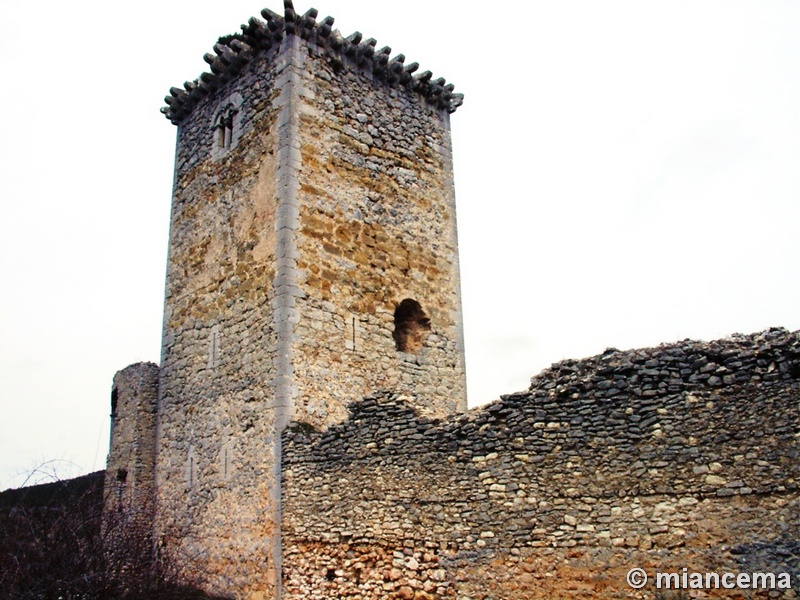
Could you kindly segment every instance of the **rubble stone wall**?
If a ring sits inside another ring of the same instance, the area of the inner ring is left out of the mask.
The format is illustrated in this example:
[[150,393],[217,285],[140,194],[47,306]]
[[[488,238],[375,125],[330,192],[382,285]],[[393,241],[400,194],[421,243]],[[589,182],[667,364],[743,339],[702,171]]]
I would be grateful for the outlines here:
[[[653,349],[609,352],[589,359],[560,362],[533,379],[531,388],[447,421],[424,418],[397,395],[377,395],[351,406],[348,421],[322,432],[298,422],[284,433],[284,585],[287,598],[489,598],[631,597],[624,576],[631,567],[660,570],[792,572],[795,587],[800,578],[800,336],[780,329],[709,343],[686,341]],[[642,590],[639,597],[653,597],[653,587]]]
[[288,1],[284,18],[265,10],[266,23],[251,19],[240,34],[221,38],[207,58],[213,72],[172,91],[165,113],[178,127],[175,183],[171,219],[158,416],[157,501],[156,538],[160,551],[189,566],[189,578],[204,589],[254,599],[279,597],[281,497],[281,429],[293,418],[324,428],[346,420],[348,403],[385,388],[402,392],[424,415],[443,416],[466,410],[466,398],[449,115],[461,101],[443,81],[416,80],[393,58],[392,82],[373,41],[359,45],[360,35],[346,39],[308,13],[300,21]]
[[[382,388],[406,393],[424,414],[443,416],[467,410],[454,190],[453,185],[449,114],[406,87],[392,87],[329,48],[304,39],[299,70],[299,213],[297,274],[304,297],[296,332],[294,372],[298,388],[293,418],[322,427],[346,419],[348,403]],[[405,298],[417,302],[429,322],[420,333],[419,345],[398,349],[394,312]]]
[[623,573],[631,566],[721,568],[762,564],[796,570],[798,550],[798,336],[779,330],[707,344],[690,342],[560,363],[536,378],[529,389],[467,414],[449,116],[464,100],[454,87],[356,32],[345,38],[312,8],[301,15],[285,0],[283,16],[266,9],[234,35],[223,36],[205,58],[212,71],[169,92],[163,112],[178,128],[156,430],[156,547],[184,569],[188,583],[213,593],[254,600],[277,598],[548,598],[562,595],[627,596]]
[[[156,455],[156,412],[158,395],[159,367],[152,363],[138,363],[129,366],[115,374],[111,395],[111,437],[107,465],[104,499],[106,510],[114,512],[144,507],[152,509],[155,490],[154,474]],[[152,512],[146,512],[146,518],[152,519]]]
[[[273,554],[276,510],[275,349],[277,342],[273,304],[276,261],[277,168],[279,97],[275,82],[278,76],[276,49],[251,61],[236,79],[200,101],[178,127],[176,165],[166,289],[158,431],[158,506],[157,537],[162,551],[171,554],[174,564],[191,565],[190,579],[213,591],[262,594],[273,585],[276,571]],[[217,123],[229,116],[229,140],[223,140]]]

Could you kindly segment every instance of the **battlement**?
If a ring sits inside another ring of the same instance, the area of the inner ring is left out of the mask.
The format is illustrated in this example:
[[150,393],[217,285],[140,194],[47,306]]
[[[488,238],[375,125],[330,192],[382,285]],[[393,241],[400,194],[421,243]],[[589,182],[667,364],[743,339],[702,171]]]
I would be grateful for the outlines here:
[[284,37],[297,35],[329,54],[337,69],[348,67],[371,72],[374,77],[389,86],[404,87],[420,95],[431,104],[452,114],[463,102],[463,94],[454,93],[454,86],[441,77],[434,79],[430,71],[417,72],[419,64],[415,62],[406,65],[403,53],[391,57],[392,49],[386,46],[376,50],[377,42],[374,38],[364,39],[362,33],[357,31],[346,37],[333,27],[334,18],[329,16],[317,23],[318,10],[311,8],[302,15],[296,13],[291,0],[284,0],[284,16],[265,8],[261,12],[265,22],[253,17],[246,24],[240,25],[243,32],[221,37],[213,47],[215,54],[207,53],[203,58],[210,66],[211,72],[204,72],[196,80],[184,82],[183,89],[174,86],[165,98],[166,106],[160,110],[173,124],[177,124],[191,112],[200,99],[214,92],[236,77],[245,65],[258,55],[279,46]]

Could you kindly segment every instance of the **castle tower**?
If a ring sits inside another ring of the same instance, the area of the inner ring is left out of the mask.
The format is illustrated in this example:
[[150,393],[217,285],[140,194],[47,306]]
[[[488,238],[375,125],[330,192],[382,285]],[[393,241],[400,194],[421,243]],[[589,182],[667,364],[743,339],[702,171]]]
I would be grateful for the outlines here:
[[155,498],[156,419],[159,379],[159,367],[152,363],[137,363],[127,367],[114,375],[111,397],[110,445],[105,478],[104,495],[105,524],[108,536],[115,536],[123,543],[128,543],[136,532],[143,533],[151,521]]
[[316,22],[316,9],[299,16],[287,0],[283,16],[264,9],[264,20],[250,19],[239,34],[223,37],[205,57],[212,72],[172,90],[163,113],[178,129],[165,304],[159,401],[156,479],[158,492],[157,540],[161,553],[185,564],[205,588],[246,598],[280,597],[280,529],[281,429],[291,420],[322,428],[346,419],[348,404],[382,388],[400,392],[424,414],[439,418],[467,409],[449,116],[462,102],[451,85],[424,72],[357,32],[346,38],[332,28],[332,17]]

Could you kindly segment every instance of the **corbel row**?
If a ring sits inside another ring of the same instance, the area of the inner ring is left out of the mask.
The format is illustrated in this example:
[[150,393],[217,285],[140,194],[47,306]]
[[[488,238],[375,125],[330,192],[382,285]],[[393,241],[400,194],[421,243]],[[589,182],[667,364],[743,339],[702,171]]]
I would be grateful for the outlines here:
[[317,23],[318,10],[312,8],[302,15],[295,13],[292,0],[284,0],[284,16],[267,9],[261,11],[264,22],[254,17],[241,27],[242,33],[221,38],[213,48],[214,54],[208,53],[203,57],[210,67],[210,72],[203,72],[197,80],[185,82],[183,88],[173,87],[165,98],[166,106],[160,109],[174,125],[182,120],[202,97],[211,93],[235,77],[258,52],[267,50],[280,43],[285,35],[296,35],[329,48],[343,60],[355,64],[358,68],[371,70],[374,76],[388,84],[402,86],[422,95],[431,104],[452,113],[463,103],[463,95],[453,93],[454,87],[443,78],[433,79],[431,71],[416,73],[419,67],[418,63],[405,64],[405,57],[402,53],[391,58],[391,48],[386,46],[376,51],[377,42],[373,37],[365,40],[358,30],[346,38],[333,28],[334,20],[330,15]]
[[185,81],[182,88],[174,87],[170,88],[170,94],[164,98],[167,107],[162,107],[161,111],[173,124],[177,124],[190,112],[200,99],[216,90],[235,77],[247,63],[251,60],[260,44],[251,44],[243,37],[230,36],[226,38],[222,38],[213,46],[214,54],[208,53],[203,57],[210,67],[210,72],[203,72],[195,81]]

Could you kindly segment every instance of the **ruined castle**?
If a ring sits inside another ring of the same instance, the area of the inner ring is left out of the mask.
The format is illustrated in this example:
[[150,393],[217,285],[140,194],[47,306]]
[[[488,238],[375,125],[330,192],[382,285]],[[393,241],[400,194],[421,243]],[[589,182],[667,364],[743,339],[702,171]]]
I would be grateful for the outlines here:
[[106,510],[135,510],[152,524],[154,553],[182,561],[187,580],[218,596],[259,600],[283,598],[546,598],[581,591],[599,598],[625,592],[625,566],[734,569],[746,564],[798,570],[779,558],[799,554],[800,396],[800,338],[781,329],[707,345],[690,342],[639,352],[612,351],[588,361],[560,363],[534,380],[530,390],[467,413],[450,119],[463,100],[453,86],[357,33],[344,37],[313,9],[299,15],[288,0],[281,15],[266,9],[234,35],[222,37],[205,57],[211,71],[170,91],[163,113],[178,129],[160,365],[134,364],[115,375],[112,393],[112,436],[106,476]]

